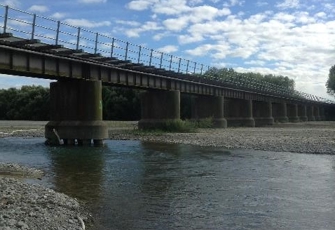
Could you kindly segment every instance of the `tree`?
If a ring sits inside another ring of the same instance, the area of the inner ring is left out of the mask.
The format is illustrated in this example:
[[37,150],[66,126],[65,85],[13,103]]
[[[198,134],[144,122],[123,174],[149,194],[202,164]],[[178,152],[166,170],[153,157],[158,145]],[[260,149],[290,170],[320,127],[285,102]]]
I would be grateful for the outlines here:
[[335,65],[334,65],[330,68],[329,73],[328,79],[326,83],[327,93],[332,94],[330,95],[334,95],[335,93]]

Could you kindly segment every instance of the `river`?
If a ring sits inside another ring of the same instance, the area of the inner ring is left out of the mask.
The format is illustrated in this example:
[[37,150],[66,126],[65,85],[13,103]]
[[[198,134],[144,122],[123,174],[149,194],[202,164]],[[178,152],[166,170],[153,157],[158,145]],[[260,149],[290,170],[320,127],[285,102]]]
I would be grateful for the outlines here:
[[134,141],[118,141],[108,140],[103,148],[85,147],[50,147],[43,144],[44,138],[1,138],[0,143],[0,162],[17,163],[41,169],[47,173],[42,181],[27,180],[31,183],[39,183],[77,198],[86,203],[96,220],[96,229],[188,229],[296,229],[335,229],[335,156],[242,150],[229,150],[220,148],[173,144],[163,144]]

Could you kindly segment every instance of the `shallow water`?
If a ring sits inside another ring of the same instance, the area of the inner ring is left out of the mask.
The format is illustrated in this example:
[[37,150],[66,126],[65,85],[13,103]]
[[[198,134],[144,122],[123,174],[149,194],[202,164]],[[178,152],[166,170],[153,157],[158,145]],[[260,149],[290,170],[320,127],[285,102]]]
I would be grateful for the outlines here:
[[45,146],[42,138],[25,139],[21,138],[0,138],[0,162],[14,162],[38,168],[46,171],[46,177],[41,181],[28,181],[33,183],[38,182],[80,199],[88,204],[97,221],[97,229],[305,229],[335,229],[334,213],[335,209],[335,156],[238,150],[230,151],[220,148],[150,143],[135,141],[106,141],[106,146],[102,148],[91,148],[76,147],[70,148]]

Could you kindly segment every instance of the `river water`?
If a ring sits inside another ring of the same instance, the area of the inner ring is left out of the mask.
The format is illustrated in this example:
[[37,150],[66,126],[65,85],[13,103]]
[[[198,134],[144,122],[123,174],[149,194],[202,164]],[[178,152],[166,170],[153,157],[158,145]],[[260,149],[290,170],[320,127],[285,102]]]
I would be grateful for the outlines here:
[[101,148],[87,147],[74,147],[70,148],[45,146],[42,138],[2,138],[0,142],[0,162],[14,162],[41,169],[46,172],[46,177],[40,183],[86,202],[97,221],[97,229],[235,229],[302,229],[335,229],[335,156],[239,150],[228,150],[220,148],[172,144],[161,144],[136,141],[106,141],[106,146]]

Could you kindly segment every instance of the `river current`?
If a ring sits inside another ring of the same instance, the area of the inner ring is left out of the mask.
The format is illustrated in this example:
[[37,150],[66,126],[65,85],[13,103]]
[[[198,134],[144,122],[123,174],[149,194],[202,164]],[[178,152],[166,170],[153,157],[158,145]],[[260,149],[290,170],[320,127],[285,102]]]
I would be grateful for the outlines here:
[[47,173],[42,181],[27,181],[31,183],[39,183],[79,199],[87,204],[96,219],[96,229],[201,229],[267,229],[302,229],[335,229],[335,156],[241,150],[229,150],[221,148],[192,146],[188,145],[152,143],[136,141],[118,141],[108,140],[103,148],[85,147],[55,147],[45,146],[42,138],[1,138],[0,143],[0,162],[17,163],[41,169]]

